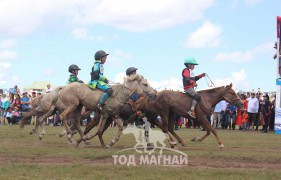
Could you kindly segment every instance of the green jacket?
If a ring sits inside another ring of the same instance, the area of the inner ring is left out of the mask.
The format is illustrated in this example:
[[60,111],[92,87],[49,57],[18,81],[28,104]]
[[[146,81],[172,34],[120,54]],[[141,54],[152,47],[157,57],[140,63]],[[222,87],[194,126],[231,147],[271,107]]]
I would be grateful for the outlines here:
[[69,79],[68,80],[68,84],[75,82],[80,82],[79,78],[75,75],[76,74],[71,73]]
[[103,86],[103,85],[107,85],[108,84],[104,81],[106,81],[106,77],[103,73],[103,69],[101,65],[101,61],[96,60],[92,68],[91,76],[91,80],[88,82],[88,86],[93,89],[95,89],[97,85],[97,83],[98,83]]

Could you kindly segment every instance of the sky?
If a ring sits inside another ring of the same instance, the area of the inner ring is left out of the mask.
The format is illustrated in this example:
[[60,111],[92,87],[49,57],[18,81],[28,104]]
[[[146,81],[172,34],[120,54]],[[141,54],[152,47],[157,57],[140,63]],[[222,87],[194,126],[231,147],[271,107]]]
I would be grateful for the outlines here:
[[199,65],[195,67],[194,74],[207,73],[209,78],[203,78],[199,80],[197,90],[203,89],[209,86],[211,80],[216,87],[232,83],[235,89],[246,91],[259,88],[263,91],[276,91],[277,63],[272,57],[275,53],[274,44],[277,38],[276,31],[276,17],[281,15],[281,0],[195,0],[65,0],[0,0],[0,88],[10,88],[17,84],[21,89],[29,86],[36,81],[51,81],[53,86],[66,85],[69,76],[68,67],[72,64],[77,64],[81,69],[77,77],[85,82],[90,81],[90,72],[94,62],[94,55],[96,51],[103,50],[110,54],[104,66],[107,78],[113,82],[122,82],[126,69],[130,67],[138,68],[137,73],[142,74],[156,90],[160,90],[164,88],[178,90],[182,89],[182,73],[185,58],[192,57],[198,61]]

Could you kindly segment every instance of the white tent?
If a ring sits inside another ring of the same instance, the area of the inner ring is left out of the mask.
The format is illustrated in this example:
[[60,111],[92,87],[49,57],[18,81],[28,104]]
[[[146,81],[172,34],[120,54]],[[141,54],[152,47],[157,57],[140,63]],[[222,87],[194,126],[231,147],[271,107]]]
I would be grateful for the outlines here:
[[36,81],[34,82],[29,86],[25,88],[24,87],[24,91],[38,91],[42,92],[46,90],[47,89],[47,85],[50,84],[51,87],[54,88],[52,85],[53,84],[49,81]]

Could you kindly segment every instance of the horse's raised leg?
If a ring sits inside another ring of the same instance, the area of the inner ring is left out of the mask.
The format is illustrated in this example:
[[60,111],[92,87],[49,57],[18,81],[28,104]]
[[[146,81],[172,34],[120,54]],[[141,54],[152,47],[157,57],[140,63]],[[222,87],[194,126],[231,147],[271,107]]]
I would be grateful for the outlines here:
[[115,137],[113,138],[115,139],[112,139],[109,145],[110,147],[116,143],[119,139],[121,135],[123,128],[123,122],[119,117],[115,117],[114,120],[114,121],[117,125],[118,127],[118,131]]

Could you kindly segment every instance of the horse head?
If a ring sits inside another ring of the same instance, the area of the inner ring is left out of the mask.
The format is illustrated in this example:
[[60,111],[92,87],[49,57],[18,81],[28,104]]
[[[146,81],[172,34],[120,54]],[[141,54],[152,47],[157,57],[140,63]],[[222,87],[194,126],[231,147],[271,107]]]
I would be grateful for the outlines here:
[[232,88],[232,82],[231,84],[226,86],[224,91],[223,98],[224,100],[233,105],[237,107],[238,108],[242,108],[243,106],[243,104],[241,100]]
[[150,86],[146,79],[144,79],[142,75],[138,75],[137,78],[136,78],[129,80],[125,81],[125,86],[129,88],[133,91],[136,91],[140,96],[144,96],[149,98],[150,99],[155,99],[156,97],[157,92]]

